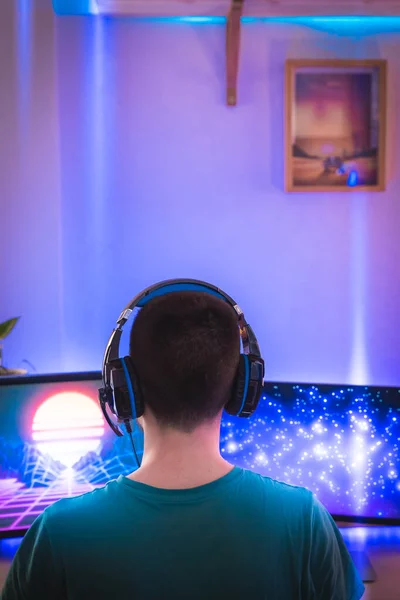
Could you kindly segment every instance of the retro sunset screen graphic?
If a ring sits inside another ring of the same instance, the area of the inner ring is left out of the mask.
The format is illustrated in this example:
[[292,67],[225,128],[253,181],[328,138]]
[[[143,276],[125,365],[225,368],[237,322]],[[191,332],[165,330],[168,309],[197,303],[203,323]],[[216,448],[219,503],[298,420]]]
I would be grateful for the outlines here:
[[[224,415],[221,427],[221,453],[231,463],[294,485],[304,486],[314,491],[332,514],[378,518],[400,518],[400,389],[386,388],[266,383],[257,412],[248,420]],[[59,499],[85,493],[137,468],[129,437],[117,438],[106,425],[97,400],[99,380],[52,382],[42,382],[33,377],[26,383],[10,384],[0,380],[0,535],[12,535],[27,529],[38,515],[48,506]],[[143,449],[143,437],[137,426],[134,435],[135,448],[140,459]]]
[[36,444],[36,448],[44,455],[49,455],[52,459],[61,463],[68,469],[72,468],[84,455],[90,452],[95,452],[99,449],[104,432],[104,419],[98,404],[89,393],[83,393],[79,391],[63,391],[49,396],[39,406],[34,415],[32,426],[32,439]]
[[[59,499],[88,492],[114,478],[132,472],[136,467],[129,438],[118,438],[108,429],[97,401],[99,381],[79,381],[58,383],[32,383],[12,385],[0,385],[0,532],[26,529],[47,506]],[[139,455],[142,447],[141,435],[138,429],[134,435]]]

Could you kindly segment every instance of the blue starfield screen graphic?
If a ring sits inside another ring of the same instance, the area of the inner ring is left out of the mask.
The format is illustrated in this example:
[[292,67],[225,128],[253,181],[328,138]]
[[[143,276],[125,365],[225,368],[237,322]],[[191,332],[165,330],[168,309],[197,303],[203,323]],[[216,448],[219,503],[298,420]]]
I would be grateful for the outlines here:
[[[332,514],[376,518],[400,518],[400,390],[392,388],[377,388],[282,384],[267,384],[257,412],[249,419],[238,419],[224,415],[221,428],[221,453],[232,463],[291,484],[304,486],[314,491]],[[135,470],[136,465],[128,436],[117,438],[107,427],[97,401],[99,377],[73,381],[70,374],[67,381],[44,381],[39,377],[17,382],[0,380],[0,535],[12,535],[27,529],[34,520],[45,508],[58,499],[88,492],[112,479]],[[137,427],[133,436],[139,457],[143,448],[142,435]]]
[[224,417],[222,425],[222,453],[227,460],[241,466],[290,484],[306,487],[314,492],[333,515],[396,519],[400,517],[400,389],[388,388],[293,384],[265,384],[263,395],[256,413],[247,421]]

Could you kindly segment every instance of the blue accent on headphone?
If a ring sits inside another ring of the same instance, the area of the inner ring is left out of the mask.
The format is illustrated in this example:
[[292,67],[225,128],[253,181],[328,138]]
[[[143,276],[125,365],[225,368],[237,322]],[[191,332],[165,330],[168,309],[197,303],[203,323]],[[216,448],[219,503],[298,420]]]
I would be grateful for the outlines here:
[[240,415],[244,407],[247,395],[250,377],[250,366],[249,359],[247,355],[243,354],[244,361],[245,367],[245,377],[243,395],[241,407],[237,413],[237,415]]
[[225,301],[227,301],[225,297],[221,294],[216,291],[209,288],[200,284],[177,283],[179,284],[172,284],[160,287],[157,289],[151,292],[138,302],[137,307],[143,307],[154,298],[168,294],[173,292],[188,291],[204,292],[208,294],[211,294]]
[[126,363],[124,358],[120,358],[123,369],[126,381],[131,405],[132,413],[132,418],[135,422],[136,418],[136,410],[135,397],[132,385],[131,380]]

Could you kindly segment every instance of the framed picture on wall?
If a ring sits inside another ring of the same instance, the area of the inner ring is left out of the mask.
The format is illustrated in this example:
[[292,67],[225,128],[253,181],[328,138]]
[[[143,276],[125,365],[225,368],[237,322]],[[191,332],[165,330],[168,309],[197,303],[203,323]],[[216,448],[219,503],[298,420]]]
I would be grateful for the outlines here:
[[380,60],[289,60],[286,64],[286,190],[291,192],[298,191],[381,191],[385,189],[386,89],[387,69],[386,61]]

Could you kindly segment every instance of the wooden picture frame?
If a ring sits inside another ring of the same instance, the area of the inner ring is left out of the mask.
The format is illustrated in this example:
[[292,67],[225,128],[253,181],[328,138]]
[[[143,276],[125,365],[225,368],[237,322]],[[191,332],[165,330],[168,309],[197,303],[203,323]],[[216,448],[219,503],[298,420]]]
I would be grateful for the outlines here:
[[383,60],[289,60],[286,64],[286,134],[285,189],[289,192],[383,191],[386,185],[385,168],[387,81],[387,62]]

